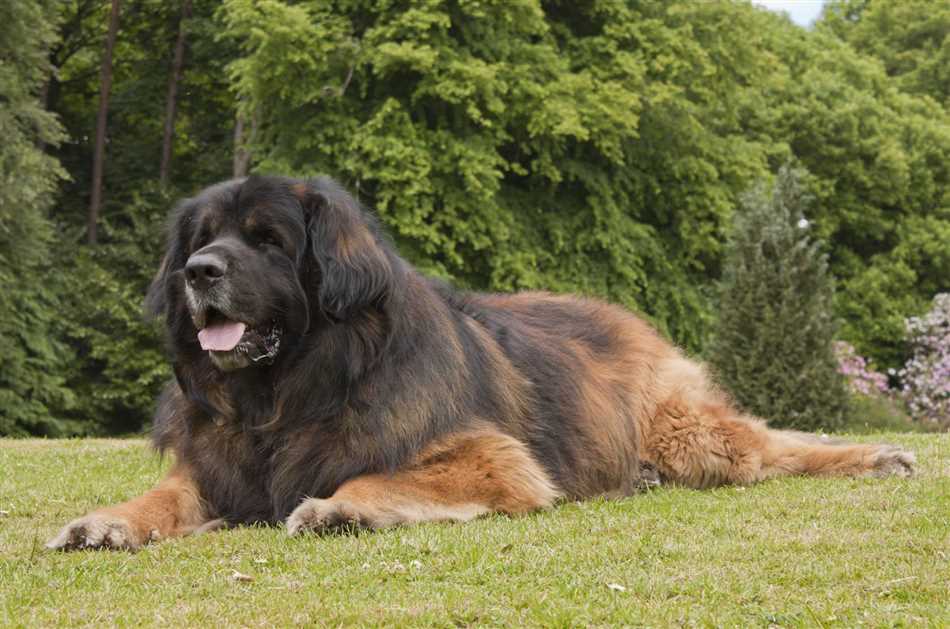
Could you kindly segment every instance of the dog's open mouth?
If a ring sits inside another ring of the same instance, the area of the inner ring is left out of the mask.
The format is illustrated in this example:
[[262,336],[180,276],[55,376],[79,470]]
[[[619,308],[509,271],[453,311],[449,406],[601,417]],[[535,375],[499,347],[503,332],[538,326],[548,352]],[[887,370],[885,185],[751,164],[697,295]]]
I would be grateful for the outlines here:
[[198,340],[202,349],[208,351],[213,362],[222,370],[231,370],[254,364],[262,364],[267,365],[273,363],[280,349],[281,330],[276,321],[250,328],[246,323],[229,319],[213,309],[206,315],[206,324],[198,333]]

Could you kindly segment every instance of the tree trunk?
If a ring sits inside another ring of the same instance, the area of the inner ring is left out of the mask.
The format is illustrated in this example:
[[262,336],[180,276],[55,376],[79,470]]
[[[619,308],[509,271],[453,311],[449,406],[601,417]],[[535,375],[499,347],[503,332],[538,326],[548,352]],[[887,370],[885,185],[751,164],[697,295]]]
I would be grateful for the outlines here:
[[168,180],[173,148],[178,83],[181,79],[183,70],[187,23],[191,13],[192,0],[183,0],[177,38],[174,51],[172,71],[169,80],[166,103],[162,151],[159,177],[161,186],[165,187]]
[[253,142],[257,133],[258,123],[258,118],[256,114],[252,116],[250,134],[246,141],[244,137],[244,126],[245,120],[243,114],[239,112],[236,119],[234,133],[234,143],[233,176],[236,178],[246,176],[248,171],[251,158],[251,154],[247,146]]
[[97,225],[102,196],[102,180],[107,117],[112,78],[112,56],[117,33],[120,8],[120,0],[112,0],[109,27],[101,66],[99,107],[97,116],[96,135],[93,163],[93,176],[88,219],[87,236],[89,244],[94,245],[97,241]]
[[[50,111],[49,100],[51,85],[55,79],[55,75],[56,69],[51,66],[47,70],[49,76],[42,86],[38,97],[44,111]],[[46,152],[46,143],[41,135],[37,138],[35,143],[38,150],[42,152]]]
[[239,111],[236,117],[233,140],[233,178],[244,177],[246,166],[243,162],[243,149],[241,148],[243,135],[244,123],[244,117]]

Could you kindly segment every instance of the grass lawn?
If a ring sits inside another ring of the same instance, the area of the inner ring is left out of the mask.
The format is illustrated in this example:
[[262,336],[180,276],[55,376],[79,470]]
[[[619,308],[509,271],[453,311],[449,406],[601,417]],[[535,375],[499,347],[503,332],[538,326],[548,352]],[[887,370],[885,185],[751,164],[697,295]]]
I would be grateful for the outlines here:
[[123,500],[149,487],[167,467],[140,440],[0,441],[0,626],[153,625],[191,626],[384,625],[567,625],[880,626],[950,626],[950,435],[889,434],[856,438],[906,445],[918,453],[920,474],[912,480],[852,480],[782,479],[752,487],[697,491],[663,487],[625,500],[565,504],[553,510],[524,518],[490,517],[466,524],[430,524],[351,536],[287,538],[281,528],[246,528],[163,542],[137,553],[85,551],[65,554],[46,551],[42,545],[61,525],[95,507]]

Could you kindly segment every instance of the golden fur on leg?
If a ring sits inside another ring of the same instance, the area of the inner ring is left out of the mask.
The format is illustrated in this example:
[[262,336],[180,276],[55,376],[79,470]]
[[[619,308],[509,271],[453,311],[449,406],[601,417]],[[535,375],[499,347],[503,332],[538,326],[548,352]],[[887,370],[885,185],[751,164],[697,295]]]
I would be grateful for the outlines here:
[[770,436],[768,465],[765,471],[769,476],[793,474],[801,474],[821,476],[871,476],[880,477],[894,475],[907,477],[912,475],[915,459],[912,453],[890,445],[871,444],[824,443],[810,439],[811,435],[804,435],[782,431],[768,431]]
[[345,483],[328,499],[307,499],[287,519],[288,533],[292,535],[307,530],[321,531],[350,526],[377,528],[422,521],[466,521],[491,512],[519,514],[550,506],[558,496],[558,492],[546,474],[520,441],[487,427],[449,436],[428,447],[406,469],[391,475],[375,474],[360,476]]
[[136,549],[151,541],[190,534],[200,528],[209,530],[217,525],[218,521],[209,522],[202,500],[187,468],[178,464],[156,487],[142,495],[127,502],[95,511],[73,521],[66,525],[59,534],[47,543],[47,548],[64,550],[88,548]]

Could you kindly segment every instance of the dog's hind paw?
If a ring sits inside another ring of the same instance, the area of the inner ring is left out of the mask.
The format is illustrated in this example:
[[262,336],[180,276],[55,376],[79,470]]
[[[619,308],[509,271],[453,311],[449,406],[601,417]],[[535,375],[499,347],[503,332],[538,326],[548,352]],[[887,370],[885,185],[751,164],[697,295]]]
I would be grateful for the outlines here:
[[907,478],[913,476],[916,464],[916,456],[911,452],[895,446],[883,445],[875,452],[872,459],[869,474],[875,477],[882,477],[895,476]]

